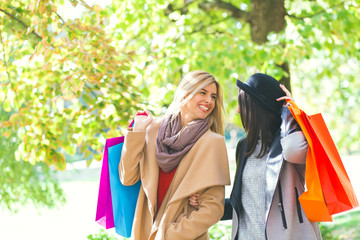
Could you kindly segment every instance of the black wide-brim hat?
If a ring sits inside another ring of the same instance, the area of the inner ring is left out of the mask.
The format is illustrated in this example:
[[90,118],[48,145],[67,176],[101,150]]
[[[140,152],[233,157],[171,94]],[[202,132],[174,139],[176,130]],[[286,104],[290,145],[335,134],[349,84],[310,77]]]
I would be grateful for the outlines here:
[[280,88],[279,83],[277,80],[270,76],[262,73],[256,73],[249,77],[244,83],[237,79],[236,83],[238,87],[244,91],[248,94],[251,95],[255,102],[261,105],[261,106],[277,115],[279,115],[281,111],[284,101],[277,101],[276,99],[286,95],[284,91]]

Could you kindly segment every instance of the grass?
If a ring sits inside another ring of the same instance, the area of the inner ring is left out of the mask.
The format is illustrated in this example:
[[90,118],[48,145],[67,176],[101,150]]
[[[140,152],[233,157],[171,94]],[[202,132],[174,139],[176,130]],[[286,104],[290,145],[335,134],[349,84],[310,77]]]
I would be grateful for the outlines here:
[[351,211],[341,214],[340,214],[333,217],[333,222],[326,222],[320,223],[320,228],[323,236],[323,240],[353,240],[360,239],[360,210],[359,209]]
[[[318,224],[320,228],[323,240],[360,240],[360,208],[355,210],[349,211],[345,213],[333,216],[333,222],[324,222]],[[225,240],[230,239],[231,231],[231,221],[224,222],[220,222],[215,225],[211,228],[209,232],[210,236],[210,239],[219,240]]]
[[[333,222],[323,222],[319,224],[322,235],[323,240],[356,240],[360,239],[360,209],[350,211],[343,214],[340,214],[333,217]],[[223,221],[218,223],[211,227],[209,231],[210,239],[217,240],[229,240],[231,237],[231,221]],[[88,240],[104,240],[127,239],[112,235],[101,229],[99,234],[88,235]]]

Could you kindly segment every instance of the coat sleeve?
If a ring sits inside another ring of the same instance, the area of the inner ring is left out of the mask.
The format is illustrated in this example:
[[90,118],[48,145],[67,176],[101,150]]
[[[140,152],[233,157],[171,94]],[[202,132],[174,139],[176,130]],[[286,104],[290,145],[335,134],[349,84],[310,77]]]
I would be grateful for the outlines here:
[[224,208],[225,186],[215,186],[207,188],[199,193],[200,198],[199,201],[199,208],[191,212],[188,216],[184,216],[175,223],[168,223],[165,232],[165,239],[195,239],[208,231],[209,228],[220,220],[223,215]]
[[124,145],[122,150],[121,159],[119,165],[119,172],[120,180],[123,185],[127,186],[135,184],[140,178],[140,168],[139,163],[145,156],[144,152],[145,144],[145,132],[135,132],[129,131],[125,134],[125,138]]
[[296,164],[305,164],[308,147],[307,141],[300,127],[292,115],[287,107],[283,107],[281,116],[282,120],[281,127],[281,144],[283,151],[284,159],[289,162]]

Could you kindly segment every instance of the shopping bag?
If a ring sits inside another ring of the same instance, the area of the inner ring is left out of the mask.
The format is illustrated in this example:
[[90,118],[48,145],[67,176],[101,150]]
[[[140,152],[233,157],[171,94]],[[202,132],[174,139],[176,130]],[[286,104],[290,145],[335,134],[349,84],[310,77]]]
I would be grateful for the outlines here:
[[288,101],[290,104],[289,109],[301,128],[309,144],[306,161],[306,171],[305,178],[307,190],[298,198],[309,220],[313,222],[328,221],[332,221],[331,215],[341,212],[346,211],[358,206],[358,203],[350,181],[343,165],[339,154],[323,119],[320,113],[313,115],[308,115],[303,111],[292,101]]
[[109,173],[110,177],[111,197],[112,201],[115,230],[116,233],[124,237],[129,238],[131,235],[132,226],[136,207],[137,200],[141,184],[141,181],[139,181],[135,184],[130,186],[125,186],[120,182],[119,173],[119,164],[121,157],[121,153],[123,145],[123,142],[108,148],[108,153]]
[[99,224],[107,229],[115,227],[114,222],[113,211],[111,194],[110,179],[109,175],[108,152],[108,148],[115,145],[123,142],[125,137],[118,137],[116,138],[107,139],[105,145],[103,156],[102,170],[101,171],[99,189],[97,207],[96,216],[95,221],[99,223]]
[[313,132],[316,132],[317,140],[313,143],[319,145],[313,147],[319,150],[319,156],[316,161],[319,173],[321,185],[329,212],[331,215],[349,210],[359,205],[354,191],[339,154],[328,130],[321,114],[317,114],[307,117]]
[[315,154],[312,138],[313,140],[313,133],[306,118],[306,114],[295,105],[294,103],[290,102],[292,105],[288,107],[290,111],[301,128],[308,142],[308,149],[306,159],[306,168],[305,179],[307,190],[299,196],[299,200],[306,215],[309,220],[313,222],[324,221],[332,221],[331,215],[329,213],[326,205],[321,186],[320,179],[317,168],[315,158],[316,160],[316,152]]
[[[120,181],[118,166],[120,162],[122,149],[124,142],[124,136],[112,138],[106,140],[103,156],[103,160],[100,181],[98,199],[96,216],[95,221],[107,229],[115,227],[115,232],[124,237],[129,238],[131,235],[132,226],[136,207],[137,200],[141,184],[141,180],[130,186],[124,186]],[[133,119],[129,127],[133,127],[134,121]],[[145,113],[140,113],[139,115],[148,115]]]

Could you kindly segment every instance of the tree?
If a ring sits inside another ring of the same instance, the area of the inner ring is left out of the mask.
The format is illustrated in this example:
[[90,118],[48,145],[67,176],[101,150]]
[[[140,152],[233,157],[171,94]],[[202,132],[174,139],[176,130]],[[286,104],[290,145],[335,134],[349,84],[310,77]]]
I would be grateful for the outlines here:
[[[156,114],[161,114],[171,101],[174,90],[182,75],[190,70],[201,69],[211,72],[221,82],[224,89],[229,122],[241,122],[236,116],[237,91],[234,83],[236,77],[244,81],[252,74],[259,71],[272,75],[293,90],[296,100],[311,111],[323,111],[335,141],[340,150],[354,151],[359,149],[360,129],[357,122],[360,117],[359,100],[360,83],[356,80],[360,73],[359,65],[360,51],[360,10],[357,1],[343,0],[302,1],[298,0],[169,0],[139,0],[113,1],[104,7],[88,5],[85,0],[33,1],[14,0],[0,2],[1,28],[0,102],[2,107],[11,117],[1,121],[2,133],[5,137],[15,134],[19,142],[15,154],[17,161],[44,162],[60,170],[65,168],[66,160],[65,155],[83,154],[89,165],[93,159],[100,159],[105,138],[119,135],[121,129],[139,108],[146,106]],[[57,9],[67,3],[83,7],[83,12],[76,17],[66,19]]]
[[[49,166],[42,162],[33,165],[26,161],[21,160],[19,161],[16,160],[14,154],[20,142],[16,133],[7,134],[5,129],[1,128],[0,131],[0,167],[1,171],[0,180],[0,205],[12,211],[17,211],[20,206],[30,202],[37,207],[43,206],[52,207],[62,204],[65,200],[63,192],[58,182]],[[0,108],[0,120],[7,120],[12,113],[5,112],[4,109]]]
[[[7,191],[16,192],[21,183],[28,187],[28,178],[40,180],[41,176],[51,176],[47,166],[53,165],[58,170],[64,170],[66,166],[65,154],[72,155],[78,152],[82,154],[83,159],[88,159],[88,165],[94,159],[100,159],[104,141],[108,135],[118,135],[121,130],[119,126],[124,125],[135,107],[141,103],[139,92],[132,84],[131,62],[134,52],[126,52],[113,46],[113,39],[103,29],[108,20],[107,12],[96,6],[91,7],[83,1],[69,1],[73,6],[80,5],[84,6],[85,17],[65,20],[57,11],[58,4],[64,4],[65,1],[23,1],[0,1],[0,60],[0,108],[3,114],[7,113],[11,116],[0,120],[2,138],[5,137],[5,142],[16,139],[16,149],[12,148],[13,153],[7,153],[8,158],[1,158],[2,165],[9,170],[9,174],[21,175],[16,185],[11,184],[9,179],[2,179]],[[53,206],[52,201],[59,197],[46,187],[53,186],[50,177],[45,177],[48,183],[31,185],[32,194],[44,192],[50,199],[43,201],[44,205]],[[8,194],[9,198],[1,192],[2,203],[8,207],[16,201],[20,201],[16,194]],[[29,171],[29,175],[23,176],[25,171]],[[34,197],[34,202],[39,198]],[[26,197],[32,198],[31,194]]]
[[[234,85],[234,78],[239,78],[244,81],[254,72],[259,71],[272,75],[290,89],[295,87],[294,96],[308,112],[319,112],[323,113],[336,143],[340,150],[355,151],[360,147],[358,140],[360,132],[357,122],[360,116],[359,106],[359,83],[355,80],[359,73],[359,61],[360,9],[357,1],[340,1],[258,0],[230,1],[220,0],[152,1],[131,0],[120,2],[115,2],[107,9],[117,15],[112,18],[112,24],[120,35],[117,39],[119,48],[134,49],[137,53],[135,60],[139,74],[147,74],[140,87],[152,89],[147,95],[151,100],[162,91],[166,93],[160,102],[163,107],[171,101],[172,91],[183,73],[191,69],[204,69],[214,74],[221,82],[224,87],[227,107],[230,119],[235,115],[237,94]],[[174,86],[169,86],[169,81]],[[239,118],[234,119],[239,123]]]
[[[26,160],[32,163],[43,161],[50,165],[54,164],[57,169],[61,170],[65,168],[65,153],[72,155],[77,151],[84,153],[84,159],[93,154],[95,158],[99,160],[102,147],[101,138],[118,131],[118,126],[128,121],[123,117],[129,115],[134,107],[141,102],[136,90],[132,85],[131,81],[130,64],[133,53],[123,52],[115,49],[112,40],[102,28],[107,17],[106,13],[99,8],[86,6],[88,10],[85,17],[81,20],[77,18],[65,21],[57,12],[57,7],[53,1],[7,1],[1,3],[0,10],[2,17],[1,27],[2,61],[1,82],[2,88],[1,101],[6,112],[14,111],[9,121],[2,121],[1,126],[8,129],[8,132],[17,132],[21,141],[17,153],[17,158]],[[78,1],[71,1],[75,6]]]

